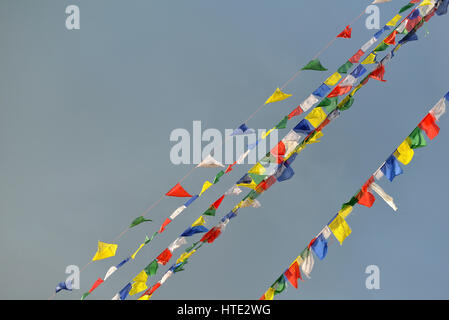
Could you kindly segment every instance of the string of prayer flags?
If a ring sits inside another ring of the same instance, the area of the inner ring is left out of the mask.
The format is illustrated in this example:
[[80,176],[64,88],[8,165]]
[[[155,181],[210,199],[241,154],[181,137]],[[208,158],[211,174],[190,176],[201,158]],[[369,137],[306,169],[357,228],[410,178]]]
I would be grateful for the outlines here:
[[181,183],[177,183],[171,190],[166,193],[166,196],[177,197],[193,197],[179,184]]
[[97,251],[91,261],[95,261],[108,258],[114,256],[118,247],[117,244],[110,244],[99,241],[98,242],[98,246]]
[[[325,258],[328,248],[328,239],[332,233],[341,245],[352,232],[345,219],[352,211],[353,207],[356,203],[371,207],[375,200],[375,198],[371,191],[376,193],[380,197],[395,211],[399,210],[392,197],[385,192],[379,185],[375,183],[375,179],[379,180],[385,175],[391,182],[394,177],[403,172],[395,161],[397,156],[401,160],[405,153],[406,161],[400,161],[405,164],[409,163],[413,154],[413,149],[419,148],[425,145],[422,141],[426,141],[418,125],[412,132],[396,149],[395,153],[386,160],[379,169],[377,169],[363,185],[359,191],[347,202],[343,204],[341,209],[335,216],[309,244],[298,257],[293,262],[283,274],[293,287],[297,288],[297,281],[300,267],[308,278],[314,265],[312,251],[321,260]],[[430,111],[429,114],[433,111],[444,115],[446,101],[449,101],[449,91],[443,99],[438,102]],[[261,298],[262,300],[267,298],[273,298],[276,292],[277,287],[273,284]],[[278,278],[275,283],[280,283]],[[277,291],[278,293],[286,288]]]
[[305,66],[300,70],[308,70],[321,71],[325,71],[329,70],[322,66],[321,61],[320,63],[319,59],[316,59],[312,60]]
[[281,101],[286,99],[292,96],[291,94],[287,94],[283,92],[278,88],[277,88],[273,94],[266,100],[265,104]]
[[341,32],[341,33],[337,35],[337,38],[351,38],[352,28],[351,29],[349,25]]
[[[320,132],[315,132],[310,136],[313,138],[308,137],[306,143],[309,142],[314,141],[315,143],[320,134],[322,135],[322,133]],[[211,234],[209,235],[216,235],[215,238],[220,234],[222,229],[220,228],[218,228],[213,231],[215,232],[211,232],[212,229],[207,232]],[[210,243],[211,242],[214,240],[214,236],[210,237],[207,237],[207,239],[202,239],[205,241]],[[314,103],[319,102],[318,101],[318,100],[313,94],[307,99],[315,99]],[[304,148],[304,143],[297,148],[298,152]],[[332,111],[332,115],[333,117],[338,116],[338,112],[336,113]],[[352,88],[352,86],[346,86],[349,88],[348,91],[349,92]],[[321,123],[317,126],[322,127],[323,127]],[[282,159],[277,159],[278,161],[281,160],[281,161],[284,159],[280,158]],[[309,109],[313,104],[313,103],[311,105],[310,103]],[[251,179],[252,184],[253,183],[253,179]],[[228,214],[230,218],[232,216]],[[304,108],[300,108],[303,109],[304,112]],[[200,196],[202,193],[201,191]],[[329,97],[327,98],[332,98],[330,97]],[[262,180],[261,184],[263,182]],[[255,192],[254,195],[256,195]],[[229,219],[226,220],[229,221]],[[310,255],[311,257],[313,256],[311,255]],[[312,258],[311,258],[309,259],[314,259]]]

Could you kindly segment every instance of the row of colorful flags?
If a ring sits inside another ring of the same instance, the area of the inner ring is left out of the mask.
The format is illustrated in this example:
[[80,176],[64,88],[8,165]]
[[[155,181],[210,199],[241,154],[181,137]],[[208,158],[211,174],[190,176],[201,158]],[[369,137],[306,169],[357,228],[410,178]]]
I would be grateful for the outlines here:
[[439,121],[441,116],[446,112],[446,108],[449,103],[449,91],[444,97],[439,100],[406,138],[369,178],[353,196],[348,201],[343,204],[338,212],[309,243],[295,260],[282,273],[266,291],[260,299],[263,300],[271,300],[277,295],[284,291],[289,282],[294,288],[298,289],[298,279],[304,281],[301,272],[309,279],[314,265],[314,254],[320,261],[326,257],[328,249],[329,238],[333,235],[338,241],[342,245],[345,239],[350,235],[352,231],[346,220],[356,204],[371,207],[376,199],[373,193],[377,194],[383,200],[396,211],[397,207],[392,197],[385,192],[376,182],[385,176],[391,183],[395,177],[403,173],[401,165],[408,165],[413,158],[415,150],[427,146],[425,135],[432,141],[438,134],[440,129],[436,122]]
[[[187,263],[188,258],[193,254],[205,243],[212,243],[223,231],[229,221],[237,215],[237,210],[243,207],[242,204],[246,202],[254,204],[257,197],[277,181],[284,181],[290,179],[294,173],[290,166],[299,152],[308,144],[317,142],[322,135],[321,130],[332,120],[336,118],[341,110],[345,110],[349,108],[348,104],[345,97],[337,106],[323,121],[313,130],[308,131],[308,136],[302,143],[297,145],[291,153],[275,153],[267,154],[265,164],[274,163],[278,164],[275,173],[264,177],[262,181],[256,185],[238,205],[232,209],[230,213],[223,217],[218,225],[210,229],[202,238],[187,249],[169,269],[164,275],[160,281],[145,291],[139,299],[149,299],[156,289],[160,287],[170,276],[179,271],[183,270],[183,266]],[[379,80],[383,80],[384,64],[392,58],[394,53],[400,46],[398,45],[382,60],[372,72],[367,75],[348,97],[352,98],[355,93],[372,78]],[[337,218],[332,227],[342,240],[345,233],[345,224]],[[160,261],[158,256],[152,263],[154,264],[159,263],[165,265],[170,259],[173,254],[163,254]],[[136,282],[134,281],[127,284],[114,298],[119,300],[128,287],[132,289]],[[264,161],[258,162],[250,171],[257,172]],[[366,201],[365,193],[360,193],[359,197],[362,203]],[[415,32],[422,25],[416,24],[415,29],[410,31]],[[432,11],[422,11],[426,16]],[[280,161],[279,156],[288,155]],[[305,126],[299,125],[294,128],[302,128]],[[279,146],[278,150],[284,149]],[[342,233],[338,233],[340,229]]]

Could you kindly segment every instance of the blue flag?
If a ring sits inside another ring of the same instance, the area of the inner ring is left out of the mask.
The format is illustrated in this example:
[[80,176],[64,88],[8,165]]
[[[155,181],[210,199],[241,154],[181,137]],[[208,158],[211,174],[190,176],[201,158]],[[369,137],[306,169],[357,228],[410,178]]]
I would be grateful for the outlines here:
[[67,282],[61,282],[56,286],[55,291],[57,293],[62,290],[65,290],[72,291],[72,288],[73,282],[65,283]]
[[351,73],[351,74],[354,78],[358,78],[364,74],[367,70],[366,69],[363,65],[359,64]]
[[323,260],[325,257],[327,253],[328,246],[327,241],[324,237],[323,234],[320,234],[315,240],[312,245],[311,248],[315,253],[320,260]]
[[189,199],[189,200],[183,205],[187,207],[192,203],[198,198],[198,195],[195,195]]
[[201,225],[199,226],[190,227],[184,231],[181,235],[182,236],[187,236],[185,237],[191,236],[197,233],[203,233],[208,231],[209,230],[205,227]]
[[120,296],[120,300],[125,300],[127,297],[132,287],[131,283],[128,283],[121,291],[120,289],[119,296]]
[[124,265],[125,263],[129,261],[130,257],[129,257],[125,259],[116,266],[117,269]]
[[398,42],[400,44],[404,44],[411,41],[415,41],[418,40],[418,37],[415,31],[409,33]]
[[280,165],[278,169],[274,174],[277,180],[277,181],[282,182],[288,180],[293,177],[294,173],[293,169],[291,168],[289,164],[285,163],[281,165]]
[[254,129],[252,129],[248,128],[246,124],[244,123],[241,125],[236,129],[235,129],[231,135],[231,136],[238,135],[254,133],[255,132]]
[[313,95],[323,98],[324,97],[330,92],[331,88],[325,84],[323,83],[320,87],[313,92]]
[[381,168],[381,170],[386,177],[392,182],[395,177],[403,173],[403,171],[394,155],[391,155],[385,162],[385,163]]
[[293,131],[297,133],[301,133],[308,134],[314,130],[310,123],[307,119],[302,119],[293,129]]
[[385,25],[384,27],[374,34],[374,37],[377,39],[381,38],[380,37],[383,33],[384,32],[391,29],[390,28],[390,27]]
[[440,5],[436,11],[436,14],[440,16],[440,15],[444,15],[447,14],[448,8],[449,0],[443,0],[443,1]]
[[223,222],[227,219],[229,219],[229,220],[235,217],[236,216],[235,212],[232,211],[230,212],[221,219],[222,223]]

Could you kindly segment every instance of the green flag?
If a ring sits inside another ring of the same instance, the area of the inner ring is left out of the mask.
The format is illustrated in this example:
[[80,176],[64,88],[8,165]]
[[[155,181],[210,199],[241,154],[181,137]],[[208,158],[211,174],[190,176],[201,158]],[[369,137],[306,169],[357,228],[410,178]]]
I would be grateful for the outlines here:
[[194,243],[184,251],[187,252],[187,253],[191,251],[192,249],[193,251],[193,248],[199,243],[197,242]]
[[409,136],[411,148],[414,149],[415,149],[427,146],[427,143],[425,139],[424,135],[422,131],[419,127],[416,127],[413,131]]
[[353,63],[349,61],[347,61],[347,62],[340,67],[339,66],[338,72],[341,73],[346,74],[349,69],[353,66]]
[[[344,209],[344,207],[348,205],[353,207],[354,205],[358,203],[358,199],[357,198],[353,196],[350,200],[342,205],[342,209]],[[357,194],[358,194],[360,190],[356,193]]]
[[404,12],[405,11],[414,6],[414,4],[412,3],[408,3],[408,4],[401,8],[399,12],[400,13]]
[[285,116],[276,126],[275,128],[278,129],[285,129],[287,124],[288,118],[288,116]]
[[91,292],[87,292],[83,294],[81,298],[81,300],[84,300],[90,293]]
[[140,216],[138,217],[132,221],[131,225],[128,227],[131,228],[140,224],[146,221],[153,221],[149,219],[146,219],[142,216]]
[[220,181],[218,180],[224,175],[224,171],[222,169],[215,177],[213,181],[213,184],[215,184]]
[[316,59],[311,61],[305,66],[300,70],[309,70],[322,71],[326,71],[329,69],[324,68],[321,63],[318,59]]
[[158,264],[156,259],[146,266],[144,270],[145,272],[148,276],[152,276],[156,274],[158,269]]
[[338,97],[334,97],[330,98],[324,98],[317,107],[323,107],[328,114],[337,108],[338,102]]
[[253,200],[254,200],[260,196],[260,193],[256,192],[258,191],[252,190],[248,193],[248,198],[252,199]]
[[284,275],[281,275],[272,286],[272,287],[275,291],[274,293],[275,295],[279,294],[284,291],[286,287],[286,283],[285,280]]
[[203,215],[214,216],[215,216],[216,211],[215,207],[211,205],[203,214]]
[[389,45],[383,42],[382,42],[373,50],[376,52],[385,51],[389,46]]

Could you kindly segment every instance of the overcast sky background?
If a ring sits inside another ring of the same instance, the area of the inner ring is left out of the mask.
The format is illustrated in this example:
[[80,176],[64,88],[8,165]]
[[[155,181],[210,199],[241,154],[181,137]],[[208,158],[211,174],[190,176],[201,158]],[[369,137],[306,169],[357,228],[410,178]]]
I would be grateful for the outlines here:
[[[192,168],[188,165],[174,166],[169,160],[171,130],[179,127],[192,131],[192,120],[201,120],[204,128],[235,128],[368,5],[370,1],[348,0],[335,1],[199,0],[183,1],[53,0],[5,0],[0,2],[0,169],[1,251],[0,299],[48,299],[58,282],[65,280],[66,265],[82,266],[92,258],[98,240],[109,242]],[[259,198],[261,209],[244,208],[215,243],[205,246],[191,258],[186,270],[173,276],[156,293],[153,299],[257,299],[391,152],[408,135],[426,113],[449,89],[448,16],[435,17],[418,34],[420,40],[404,46],[387,68],[386,83],[372,81],[356,95],[354,106],[326,129],[321,143],[309,146],[294,162],[295,178],[276,185]],[[324,262],[317,259],[311,280],[301,283],[298,291],[290,286],[278,299],[449,299],[449,262],[447,190],[449,123],[446,115],[440,123],[442,133],[425,148],[417,150],[404,174],[391,183],[385,179],[379,182],[400,207],[396,214],[379,198],[371,209],[357,206],[347,220],[353,231],[342,246],[332,245]],[[353,25],[353,39],[340,39],[320,57],[328,72],[304,72],[285,89],[294,97],[267,107],[247,124],[256,128],[270,128],[302,101],[376,32],[365,29],[365,16]],[[179,216],[166,231],[94,292],[89,299],[110,299],[251,166],[245,164],[229,175]],[[147,234],[151,235],[184,199],[167,198],[149,216],[154,222],[140,225],[120,239],[117,256],[91,264],[81,275],[81,290],[59,293],[56,299],[79,299],[95,280],[137,248]],[[214,178],[217,169],[201,169],[182,183],[189,192],[197,194],[204,180]],[[69,31],[65,28],[65,6],[78,4],[81,11],[81,30]],[[380,267],[380,290],[365,289],[365,267],[374,264]],[[381,26],[391,19],[407,1],[394,0],[381,6]],[[208,219],[211,227],[241,198],[226,198],[214,218]],[[165,266],[149,284],[159,280],[169,266]],[[300,116],[289,123],[288,130],[301,120]]]

